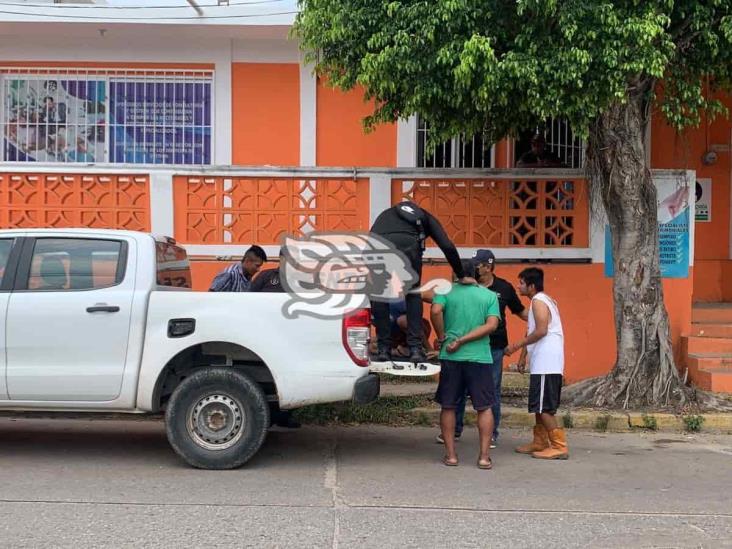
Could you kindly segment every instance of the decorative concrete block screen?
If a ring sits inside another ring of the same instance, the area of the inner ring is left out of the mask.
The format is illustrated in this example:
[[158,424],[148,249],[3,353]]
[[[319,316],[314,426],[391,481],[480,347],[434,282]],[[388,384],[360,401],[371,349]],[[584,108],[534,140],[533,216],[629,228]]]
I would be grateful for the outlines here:
[[50,227],[58,228],[77,227],[123,229],[143,231],[150,231],[150,213],[149,180],[148,175],[67,174],[11,173],[0,173],[0,228],[13,228]]
[[314,231],[369,230],[369,179],[304,178],[288,177],[269,178],[237,177],[175,176],[174,183],[175,238],[181,242],[191,244],[231,244],[244,243],[279,244],[283,236],[298,236]]
[[440,219],[448,234],[457,246],[472,247],[488,246],[497,247],[589,247],[589,215],[587,185],[584,179],[520,179],[516,178],[496,179],[452,179],[437,179],[392,180],[392,204],[405,199],[411,200],[427,209]]

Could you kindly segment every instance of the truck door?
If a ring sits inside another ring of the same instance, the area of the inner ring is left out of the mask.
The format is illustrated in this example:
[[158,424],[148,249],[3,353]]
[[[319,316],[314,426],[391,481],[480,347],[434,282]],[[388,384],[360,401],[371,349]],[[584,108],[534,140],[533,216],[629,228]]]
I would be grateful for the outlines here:
[[[21,239],[12,238],[0,238],[0,400],[7,400],[8,396],[6,384],[6,320],[8,304],[13,281],[13,276],[15,264],[20,251]],[[17,243],[17,249],[13,250]]]
[[11,400],[34,401],[113,401],[120,393],[127,353],[135,275],[135,243],[134,239],[75,236],[32,237],[25,240],[8,306],[6,327],[7,363],[6,367],[7,391]]

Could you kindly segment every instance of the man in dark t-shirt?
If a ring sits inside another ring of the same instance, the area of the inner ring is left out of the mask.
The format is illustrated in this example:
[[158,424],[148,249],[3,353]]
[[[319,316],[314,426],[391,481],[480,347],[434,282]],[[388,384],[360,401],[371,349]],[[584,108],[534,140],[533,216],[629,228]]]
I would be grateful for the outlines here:
[[[508,344],[508,338],[506,326],[506,308],[525,322],[528,318],[528,311],[519,298],[513,286],[507,281],[495,275],[495,256],[491,250],[481,249],[474,254],[473,259],[479,284],[496,293],[498,299],[500,314],[499,326],[490,336],[490,343],[493,362],[492,367],[496,398],[496,404],[492,407],[494,419],[494,429],[491,447],[495,447],[499,433],[498,429],[501,415],[501,401],[500,397],[502,377],[504,351]],[[462,434],[465,405],[465,396],[456,407],[456,438]],[[438,434],[438,442],[442,442],[441,438]]]
[[542,133],[537,133],[532,137],[531,144],[531,150],[523,154],[516,163],[516,167],[523,168],[535,168],[548,167],[550,168],[565,167],[560,158],[552,151],[546,147],[546,141]]
[[262,270],[257,277],[252,282],[249,288],[249,292],[274,292],[281,293],[285,291],[281,283],[279,268],[275,268],[271,269]]

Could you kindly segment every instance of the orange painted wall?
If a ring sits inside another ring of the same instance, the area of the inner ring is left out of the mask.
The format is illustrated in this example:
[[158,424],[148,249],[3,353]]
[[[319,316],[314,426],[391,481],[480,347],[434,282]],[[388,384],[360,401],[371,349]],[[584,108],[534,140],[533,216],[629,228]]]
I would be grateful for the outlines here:
[[[695,227],[695,283],[693,296],[695,301],[720,301],[732,292],[732,282],[721,274],[728,269],[725,265],[729,260],[730,238],[730,187],[732,183],[732,170],[730,153],[719,151],[717,163],[708,167],[702,163],[702,156],[712,144],[729,144],[732,137],[732,122],[726,118],[718,118],[712,122],[703,117],[701,127],[691,128],[680,134],[666,124],[659,113],[654,113],[652,124],[651,153],[652,167],[664,169],[695,169],[698,178],[712,178],[712,218],[710,223],[697,223]],[[718,96],[732,111],[732,95]]]
[[[616,352],[612,300],[612,281],[603,275],[603,264],[587,265],[544,265],[546,291],[558,301],[565,331],[566,375],[568,382],[607,373],[613,366]],[[677,362],[680,357],[679,336],[689,328],[691,317],[691,302],[689,298],[693,282],[693,277],[686,279],[664,279],[665,298],[670,317],[673,341]],[[214,276],[230,263],[212,262],[193,262],[193,280],[195,289],[206,290]],[[516,286],[518,273],[527,265],[513,264],[500,264],[496,273]],[[424,280],[441,277],[446,278],[450,276],[450,269],[445,265],[424,267]],[[510,340],[514,340],[522,335],[526,328],[526,324],[512,315],[508,322]],[[506,368],[513,360],[507,359],[505,364]]]
[[232,156],[233,164],[244,165],[267,165],[295,166],[300,164],[300,132],[299,65],[293,64],[232,63]]
[[397,129],[395,123],[380,126],[370,133],[365,134],[362,123],[363,118],[373,112],[373,105],[363,101],[363,92],[358,88],[346,93],[332,88],[320,78],[317,85],[317,125],[316,162],[318,166],[357,167],[396,167]]

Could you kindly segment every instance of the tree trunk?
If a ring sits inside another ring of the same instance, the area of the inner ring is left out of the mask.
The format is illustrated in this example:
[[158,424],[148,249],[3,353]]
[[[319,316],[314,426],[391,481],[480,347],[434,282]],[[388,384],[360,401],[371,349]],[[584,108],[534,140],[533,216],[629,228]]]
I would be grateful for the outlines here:
[[646,161],[644,142],[646,100],[641,92],[624,104],[616,103],[595,121],[588,138],[587,167],[590,183],[595,193],[600,192],[611,230],[614,265],[613,291],[617,352],[615,368],[606,377],[589,380],[570,387],[567,399],[574,404],[588,403],[596,406],[623,407],[683,405],[691,394],[684,384],[675,365],[671,344],[668,315],[665,308],[660,272],[657,217],[657,194]]

